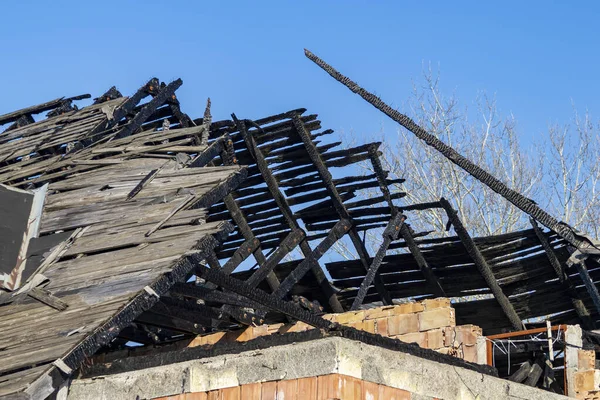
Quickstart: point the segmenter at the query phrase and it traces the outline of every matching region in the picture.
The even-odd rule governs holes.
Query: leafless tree
[[[561,125],[550,126],[546,133],[527,143],[521,139],[513,115],[503,116],[498,113],[495,98],[480,93],[471,107],[461,105],[455,95],[446,96],[440,91],[439,75],[428,69],[420,83],[413,85],[414,90],[404,110],[420,125],[514,189],[535,201],[558,218],[597,238],[600,213],[599,179],[600,175],[600,131],[587,112],[583,117],[576,113],[573,119]],[[526,215],[419,140],[412,133],[400,128],[396,135],[384,135],[382,148],[384,165],[392,177],[403,177],[407,181],[394,189],[407,192],[404,203],[409,204],[432,201],[444,197],[449,199],[470,231],[474,236],[493,235],[521,229],[530,226]],[[422,230],[432,230],[437,235],[443,235],[446,219],[443,211],[410,212],[408,222]]]

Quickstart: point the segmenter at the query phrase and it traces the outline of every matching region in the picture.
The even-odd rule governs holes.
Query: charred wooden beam
[[[25,114],[20,117],[12,124],[9,127],[5,129],[3,133],[16,129],[20,128],[27,125],[34,123],[35,121],[31,114]]]
[[[172,295],[173,294],[205,301],[209,303],[220,303],[240,307],[250,307],[260,311],[265,307],[247,298],[234,293],[224,292],[218,291],[202,285],[197,285],[190,283],[176,283],[171,290]]]
[[[403,224],[400,229],[400,232],[410,251],[425,278],[435,295],[439,297],[447,297],[445,292],[440,283],[433,270],[426,260],[415,241],[412,234],[406,224]]]
[[[169,314],[158,314],[150,311],[147,311],[137,317],[136,321],[140,323],[154,326],[163,327],[187,334],[201,334],[206,333],[207,329],[200,323],[191,321],[186,318],[179,318]]]
[[[343,219],[345,220],[340,220],[328,234],[326,238],[320,243],[316,247],[310,254],[306,255],[304,260],[288,275],[274,294],[279,299],[284,298],[285,296],[300,279],[318,262],[317,260],[336,242],[347,233],[351,226],[350,221]]]
[[[94,98],[94,103],[92,104],[99,104],[122,97],[123,97],[121,93],[117,90],[116,86],[113,86],[103,94],[100,96],[96,98]]]
[[[1,125],[17,121],[21,116],[37,114],[47,111],[51,110],[58,107],[66,101],[80,100],[84,99],[91,98],[91,94],[85,94],[67,98],[62,97],[38,105],[22,109],[9,113],[0,116],[0,125]]]
[[[243,137],[247,147],[254,158],[269,190],[280,209],[290,228],[295,230],[300,228],[289,205],[280,190],[277,181],[273,175],[263,155],[257,145],[253,135],[248,134],[246,128],[245,121],[240,121],[233,113],[232,117]],[[343,308],[339,302],[334,291],[319,264],[312,264],[311,268],[333,311],[336,312],[343,312]],[[313,252],[306,240],[303,240],[300,244],[301,251],[306,258]]]
[[[367,273],[362,281],[357,294],[351,306],[351,310],[357,310],[362,304],[369,288],[374,280],[382,261],[386,254],[388,248],[392,241],[397,240],[401,227],[403,227],[406,217],[400,213],[397,213],[389,222],[383,233],[383,241],[368,269]]]
[[[410,118],[392,108],[375,95],[367,91],[309,51],[305,49],[306,56],[336,80],[361,97],[376,108],[442,154],[450,161],[460,167],[495,192],[499,194],[515,206],[547,227],[558,234],[577,248],[588,247],[596,247],[588,239],[578,234],[568,224],[561,222],[539,207],[535,202],[512,189],[479,166],[475,164],[417,124]]]
[[[482,276],[508,319],[515,330],[523,330],[525,329],[521,319],[498,283],[493,273],[491,268],[458,217],[457,213],[446,199],[441,198],[440,203],[444,209],[457,235]]]
[[[326,166],[303,123],[298,117],[294,117],[293,121],[296,131],[300,136],[305,146],[309,156],[325,185],[331,199],[334,208],[341,218],[351,220],[351,216],[343,202],[336,187],[333,183],[331,174]],[[368,263],[370,257],[364,244],[361,240],[356,230],[353,226],[349,232],[351,240],[366,270],[369,271],[370,267]],[[384,304],[392,304],[392,299],[385,286],[379,274],[375,270],[374,283],[376,288],[381,297]]]
[[[595,322],[593,321],[587,308],[581,299],[575,287],[567,275],[546,236],[532,217],[530,221],[535,233],[541,244],[547,257],[559,280],[566,288],[575,310],[582,321],[582,323],[586,329],[595,329]],[[590,293],[591,298],[594,293]],[[600,309],[596,311],[600,313]]]
[[[165,103],[168,99],[172,97],[177,89],[181,86],[183,82],[181,79],[177,79],[162,89],[143,107],[141,111],[134,116],[116,135],[116,139],[126,137],[134,133],[148,118],[157,108]]]
[[[584,260],[581,260],[575,264],[578,272],[587,290],[591,295],[592,300],[596,309],[600,311],[600,294],[595,284],[588,271]]]
[[[305,237],[305,233],[299,229],[293,231],[284,239],[276,250],[269,257],[264,264],[259,267],[248,279],[247,282],[250,286],[255,287],[267,277],[285,256],[295,248]]]
[[[235,252],[233,256],[222,266],[222,271],[228,275],[234,272],[234,270],[256,250],[260,244],[260,241],[254,237],[245,241]]]
[[[330,329],[335,326],[335,324],[299,307],[291,302],[284,301],[280,299],[274,294],[269,294],[257,288],[253,288],[245,282],[239,280],[226,275],[217,270],[210,269],[202,265],[198,265],[196,271],[204,279],[228,290],[248,298],[266,307],[284,314],[292,318],[306,323],[317,328]]]

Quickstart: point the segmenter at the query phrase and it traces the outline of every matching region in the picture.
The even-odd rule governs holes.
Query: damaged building
[[[89,95],[61,98],[0,116],[0,399],[518,399],[600,398],[600,369],[596,369],[600,297],[595,282],[600,279],[597,242],[542,210],[536,203],[513,190],[308,51],[306,56],[344,85],[520,209],[532,221],[529,229],[489,237],[472,237],[448,198],[410,205],[398,189],[403,179],[390,179],[381,162],[378,142],[349,147],[331,140],[333,130],[323,129],[317,115],[301,108],[257,119],[233,115],[225,120],[212,120],[209,100],[201,118],[186,115],[175,93],[183,81],[165,83],[153,78],[127,97],[114,88],[78,107]],[[410,225],[412,213],[442,210],[447,218],[448,236],[434,238]],[[344,243],[356,255],[345,259],[331,257],[335,243]],[[377,252],[370,251],[364,240],[367,233],[379,237]],[[367,164],[371,174],[351,175],[358,163]]]

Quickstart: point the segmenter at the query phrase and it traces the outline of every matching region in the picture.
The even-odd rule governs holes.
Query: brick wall
[[[575,393],[575,397],[579,399],[592,400],[600,400],[600,370],[595,369],[595,351],[579,349],[577,352],[577,371],[573,374]]]
[[[416,343],[421,347],[456,356],[472,362],[483,362],[485,356],[484,351],[478,351],[477,341],[482,335],[481,328],[473,325],[456,326],[454,309],[450,305],[449,299],[439,298],[390,306],[386,306],[365,310],[335,314],[325,314],[324,318],[347,326],[388,337],[395,338],[408,343]],[[214,333],[197,337],[191,341],[188,347],[214,344],[225,341],[235,341],[242,342],[261,336],[282,333],[303,331],[315,328],[302,322],[297,322],[293,324],[278,324],[257,326],[235,331]]]
[[[248,384],[206,392],[188,393],[159,398],[153,400],[240,400],[244,399],[263,400],[324,400],[328,399],[351,400],[408,400],[416,398],[423,400],[437,400],[431,397],[423,396],[413,396],[410,392],[340,374],[330,374],[321,376],[287,380],[263,382]]]

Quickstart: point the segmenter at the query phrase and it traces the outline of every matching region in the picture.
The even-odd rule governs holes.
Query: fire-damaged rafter
[[[580,317],[586,329],[595,329],[595,322],[590,317],[590,313],[578,294],[573,284],[566,273],[556,255],[546,236],[532,217],[530,221],[535,233],[539,240],[545,253],[559,280],[563,284],[566,289],[568,294],[571,299],[574,309],[579,317]]]
[[[580,235],[570,226],[558,220],[539,207],[535,202],[509,187],[480,167],[475,164],[417,124],[407,116],[391,108],[375,95],[365,90],[356,83],[340,73],[324,61],[309,51],[305,49],[305,55],[337,81],[341,83],[399,124],[414,134],[428,145],[434,148],[448,159],[510,202],[518,208],[564,238],[571,244],[578,248],[595,247],[588,239]]]
[[[284,298],[285,296],[300,279],[312,268],[316,265],[318,265],[318,259],[342,237],[347,233],[351,226],[350,222],[347,220],[340,220],[331,230],[325,239],[319,243],[313,251],[305,256],[305,259],[301,261],[299,265],[286,277],[274,294],[278,298]]]
[[[301,119],[297,115],[292,118],[295,129],[297,133],[301,138],[306,148],[308,154],[312,162],[315,166],[321,178],[325,184],[327,191],[331,199],[334,208],[341,218],[349,220],[352,225],[352,219],[342,200],[336,187],[333,183],[331,174],[322,160],[316,147],[304,125]],[[356,229],[353,225],[349,231],[349,235],[364,267],[368,272],[369,268],[368,261],[370,257],[367,250]],[[381,297],[384,304],[392,304],[392,299],[385,286],[379,274],[375,270],[374,282],[377,290]]]
[[[361,306],[366,295],[369,287],[375,278],[382,261],[386,254],[388,248],[392,241],[397,240],[402,226],[403,228],[406,217],[400,213],[396,213],[394,217],[389,222],[383,233],[383,241],[374,258],[361,284],[358,292],[351,307],[351,310],[356,310]]]
[[[471,237],[460,220],[457,213],[446,199],[441,198],[440,203],[446,212],[450,222],[465,248],[481,275],[484,279],[506,316],[515,330],[523,330],[525,329],[521,319],[498,283],[491,268],[479,250]]]
[[[281,192],[277,182],[270,170],[262,152],[258,147],[253,135],[249,133],[246,129],[245,121],[238,120],[235,115],[231,115],[234,121],[243,138],[250,153],[253,157],[261,174],[264,179],[269,191],[273,197],[291,230],[300,228],[286,199]],[[332,309],[336,312],[343,312],[343,308],[333,290],[320,266],[316,263],[311,263],[311,268]],[[306,238],[299,245],[304,257],[309,257],[312,251]]]

